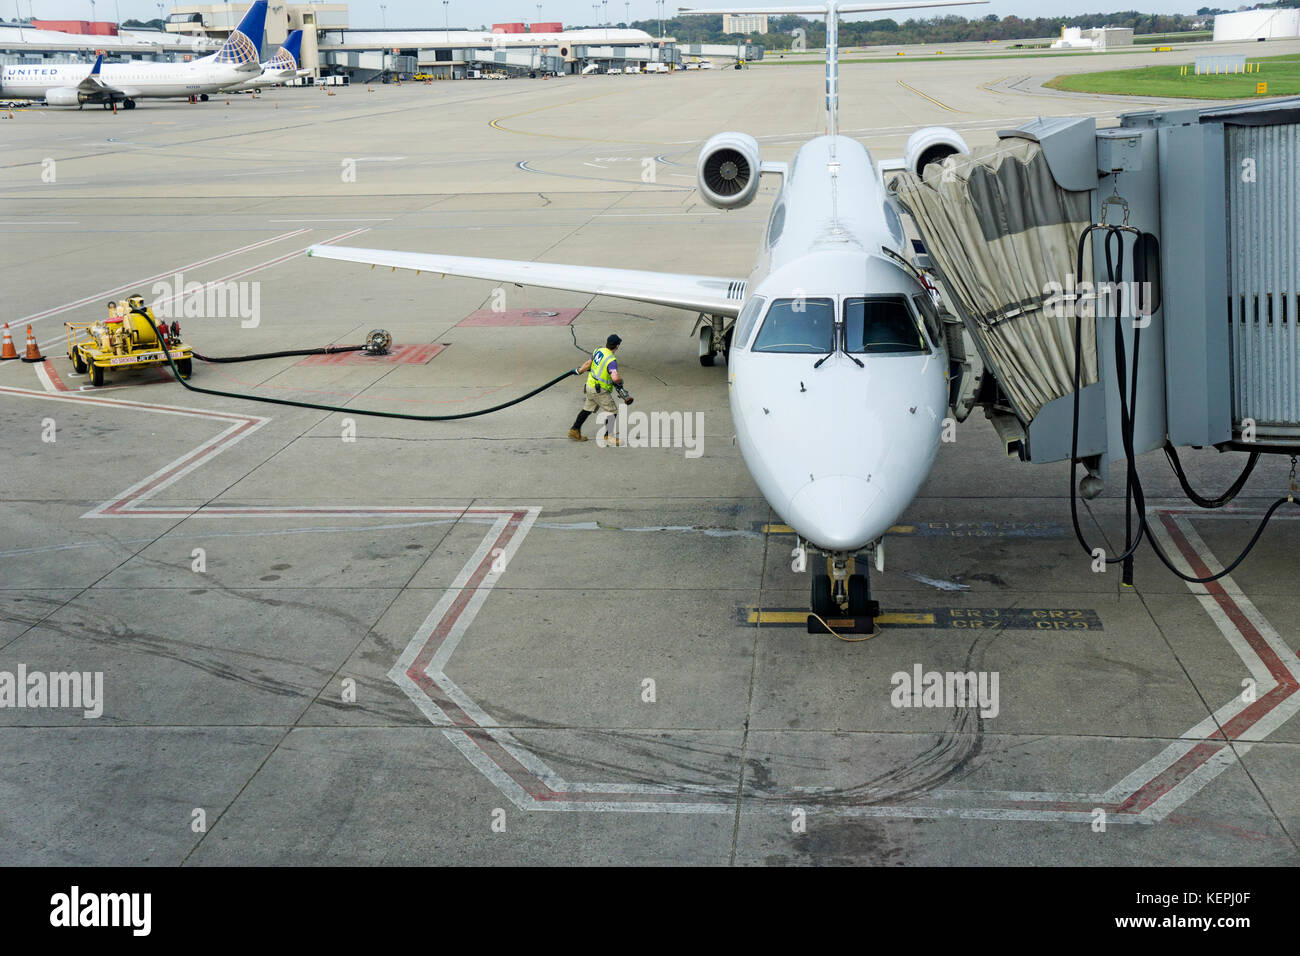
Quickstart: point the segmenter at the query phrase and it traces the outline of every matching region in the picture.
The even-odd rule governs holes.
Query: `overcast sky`
[[[1028,17],[1113,12],[1126,8],[1153,13],[1194,13],[1197,8],[1208,5],[1234,9],[1239,3],[1214,3],[1209,0],[1112,0],[993,0],[989,4],[920,11],[902,10],[871,15],[867,18],[891,17],[902,20],[912,16],[927,17],[951,12],[972,18],[992,14]],[[401,26],[441,27],[445,18],[442,0],[385,0],[383,11],[378,0],[355,0],[349,3],[351,25],[356,27]],[[537,0],[451,0],[447,13],[451,25],[475,27],[496,22],[538,20]],[[0,10],[8,20],[19,10],[25,18],[32,10],[38,19],[88,19],[91,14],[91,0],[0,0]],[[593,12],[591,0],[542,0],[540,19],[586,26],[604,17]],[[159,5],[149,0],[96,0],[94,8],[97,19],[117,19],[117,10],[122,18],[150,19],[159,16]],[[622,0],[612,0],[600,10],[607,10],[610,22],[633,20],[654,18],[658,13],[654,0],[633,0],[627,7]],[[735,0],[699,0],[698,7],[734,5]],[[668,14],[689,3],[672,0],[664,5]],[[756,11],[773,4],[759,2],[753,6]]]

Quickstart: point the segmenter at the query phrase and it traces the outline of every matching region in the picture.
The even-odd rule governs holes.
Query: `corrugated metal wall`
[[[1268,126],[1226,126],[1228,189],[1228,278],[1234,430],[1247,418],[1255,420],[1260,438],[1300,433],[1300,249],[1300,124]]]

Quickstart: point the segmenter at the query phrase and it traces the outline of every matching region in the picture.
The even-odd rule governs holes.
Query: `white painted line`
[[[155,405],[62,392],[52,393],[0,386],[0,394],[222,420],[232,425],[85,515],[89,517],[138,517],[204,514],[241,517],[284,516],[292,514],[415,514],[491,522],[483,540],[413,636],[388,675],[476,768],[520,808],[531,810],[606,812],[723,813],[735,811],[731,788],[681,784],[569,783],[503,728],[445,674],[453,652],[504,571],[484,571],[485,562],[499,556],[507,568],[541,511],[538,507],[479,508],[381,506],[366,508],[224,506],[143,508],[142,503],[270,420],[227,412]],[[835,815],[1073,822],[1091,822],[1093,801],[1112,806],[1138,798],[1151,800],[1140,810],[1121,809],[1108,815],[1114,823],[1155,825],[1214,779],[1252,745],[1300,711],[1300,692],[1292,692],[1285,700],[1265,703],[1262,696],[1278,687],[1279,665],[1300,683],[1300,660],[1230,577],[1224,577],[1218,586],[1189,585],[1262,688],[1252,708],[1263,713],[1245,714],[1238,695],[1098,798],[1088,793],[946,790],[927,795],[940,805],[822,806],[813,810]],[[1171,513],[1168,526],[1153,509],[1153,532],[1172,547],[1174,526],[1186,545],[1172,548],[1186,568],[1192,559],[1216,568],[1216,560],[1191,526],[1191,516]],[[426,651],[432,653],[422,672],[459,714],[453,721],[412,678],[410,670]],[[1202,762],[1182,770],[1186,776],[1160,780],[1189,756]],[[1227,722],[1254,717],[1255,724],[1229,729]],[[791,798],[818,794],[818,788],[797,788]],[[745,810],[773,813],[772,801]],[[1275,658],[1273,672],[1262,666],[1260,655]],[[675,799],[694,795],[718,797],[715,801]],[[1232,735],[1228,740],[1215,736],[1221,726]],[[505,544],[498,556],[494,547],[505,537]]]
[[[282,263],[301,255],[308,247],[301,247],[291,252],[236,271],[203,284],[204,290],[220,284],[252,274]],[[321,244],[326,244],[353,237],[367,231],[369,227],[361,227],[323,240]],[[161,302],[178,303],[191,293],[183,292],[167,297],[161,297],[149,303],[151,309]],[[37,344],[43,349],[66,340],[66,329],[64,334],[59,334]],[[301,229],[285,235],[300,235],[311,230]]]
[[[38,377],[41,381],[42,385],[46,392],[54,393],[60,391],[55,385],[47,371],[45,362],[34,363],[35,370]]]
[[[99,291],[67,303],[11,321],[11,325],[35,323],[45,318],[73,310],[91,303],[114,296],[131,288],[169,277],[177,273],[207,265],[296,236],[309,230],[299,229],[246,245],[149,276],[131,281],[119,286]]]

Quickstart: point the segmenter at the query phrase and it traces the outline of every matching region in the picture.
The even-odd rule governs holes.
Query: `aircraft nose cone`
[[[876,537],[869,528],[868,514],[880,492],[874,484],[856,476],[834,475],[815,479],[798,491],[790,501],[788,523],[804,539],[824,549],[849,550],[864,546]]]

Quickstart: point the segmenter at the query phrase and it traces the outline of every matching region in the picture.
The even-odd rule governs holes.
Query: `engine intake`
[[[957,132],[945,127],[926,127],[916,131],[909,137],[905,149],[904,156],[907,169],[919,176],[923,175],[925,167],[935,162],[941,162],[949,156],[956,154],[969,154],[969,148],[964,140]]]
[[[757,194],[761,170],[760,148],[753,137],[742,133],[724,132],[713,136],[701,150],[697,166],[697,182],[700,193],[711,206],[724,209],[739,208],[749,204]]]
[[[79,95],[76,88],[54,88],[48,90],[45,95],[45,101],[48,106],[71,106],[78,105],[79,101]]]

